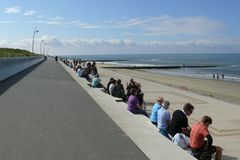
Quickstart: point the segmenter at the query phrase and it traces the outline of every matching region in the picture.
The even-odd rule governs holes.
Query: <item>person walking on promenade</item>
[[[212,124],[212,120],[211,117],[207,116],[203,116],[201,120],[202,121],[198,123],[193,125],[192,128],[190,135],[190,146],[192,149],[193,156],[199,159],[203,158],[206,159],[211,159],[211,155],[215,153],[216,153],[215,158],[215,160],[221,160],[222,154],[222,148],[218,146],[214,146],[212,145],[213,141],[212,137],[209,132],[208,127]],[[206,137],[207,141],[204,140]]]
[[[130,91],[130,95],[131,94],[128,99],[128,110],[134,114],[142,114],[149,118],[149,117],[146,111],[143,110],[141,106],[137,97],[137,92],[138,92],[136,88],[132,88]]]
[[[161,108],[163,100],[164,100],[163,97],[158,97],[157,100],[157,102],[153,105],[151,114],[150,119],[152,124],[154,124],[157,128],[157,122],[158,110]]]
[[[55,56],[55,58],[56,64],[58,60],[58,56]]]
[[[183,109],[181,110],[177,110],[173,112],[172,118],[171,122],[169,126],[169,134],[173,137],[174,137],[176,133],[182,133],[189,137],[190,135],[191,128],[189,127],[188,120],[187,116],[190,116],[192,113],[194,109],[194,106],[192,104],[188,103],[186,103],[183,107]]]
[[[170,140],[173,140],[169,137],[168,132],[168,127],[170,123],[171,119],[171,117],[170,113],[167,109],[169,108],[170,104],[170,102],[168,101],[163,101],[162,107],[158,110],[157,115],[158,113],[157,118],[157,122],[159,130],[160,133],[164,136]]]

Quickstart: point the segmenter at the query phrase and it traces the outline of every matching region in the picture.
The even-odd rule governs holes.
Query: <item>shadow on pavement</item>
[[[20,72],[14,75],[9,77],[6,79],[2,81],[0,81],[0,96],[7,90],[12,86],[19,81],[24,77],[31,72],[45,61],[41,61],[43,62],[40,62]]]

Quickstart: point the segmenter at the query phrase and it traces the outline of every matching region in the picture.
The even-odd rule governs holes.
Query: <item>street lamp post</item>
[[[42,54],[42,46],[44,42],[44,40],[41,40],[40,47],[40,54]]]
[[[34,53],[34,43],[35,33],[39,32],[40,31],[36,29],[36,26],[33,33],[32,46],[32,53]]]
[[[43,43],[43,55],[45,55],[45,49],[46,43]]]

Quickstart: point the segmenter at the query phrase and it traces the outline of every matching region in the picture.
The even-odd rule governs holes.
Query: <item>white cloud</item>
[[[52,20],[56,21],[63,20],[63,17],[59,16],[52,18],[49,19]]]
[[[37,14],[38,12],[35,10],[27,10],[29,11],[25,11],[24,15],[27,16],[32,16]]]
[[[32,23],[46,24],[51,25],[61,25],[62,23],[58,21],[50,20],[38,20],[36,21],[32,21]]]
[[[9,24],[16,23],[14,21],[0,21],[0,24]]]
[[[10,7],[3,9],[6,11],[3,11],[7,14],[16,14],[21,12],[21,7],[19,6],[12,6],[14,7]]]
[[[136,28],[140,29],[146,33],[143,34],[148,35],[170,35],[183,34],[196,35],[207,34],[224,29],[225,27],[222,21],[211,20],[206,17],[199,16],[191,17],[174,17],[166,15],[163,16],[151,17],[149,17],[141,19],[136,18],[113,22],[111,23],[112,27],[121,28]]]
[[[91,24],[82,22],[78,20],[74,20],[74,21],[64,23],[68,26],[76,26],[82,29],[94,29],[102,27],[99,25]]]
[[[105,54],[112,53],[110,54],[123,53],[228,53],[232,52],[235,53],[239,53],[240,47],[240,39],[225,39],[221,40],[213,39],[207,39],[175,41],[149,41],[141,42],[135,41],[128,39],[85,39],[79,38],[65,39],[61,39],[53,36],[46,35],[35,39],[35,51],[39,53],[39,46],[42,39],[46,44],[46,49],[51,49],[52,54],[78,54],[82,53],[89,54]],[[0,40],[0,46],[3,47],[20,48],[24,49],[31,50],[32,39],[23,39],[18,41]]]
[[[38,15],[37,18],[46,18],[48,16],[42,15]]]
[[[59,16],[51,18],[46,16],[37,16],[43,20],[39,21],[34,21],[34,23],[49,24],[61,25],[67,27],[77,27],[81,29],[113,29],[115,30],[120,29],[121,32],[126,35],[131,35],[150,36],[159,36],[166,35],[164,36],[183,35],[190,36],[195,35],[199,36],[215,34],[216,32],[221,31],[226,28],[223,22],[215,20],[212,20],[206,17],[199,16],[191,17],[175,17],[167,15],[152,17],[140,18],[136,18],[113,21],[114,20],[108,21],[104,21],[97,23],[92,23],[84,22],[79,20],[69,21],[64,21],[64,18]]]

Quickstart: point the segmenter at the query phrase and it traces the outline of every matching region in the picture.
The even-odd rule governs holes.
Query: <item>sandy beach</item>
[[[212,97],[221,100],[228,102],[233,103],[240,105],[240,83],[230,82],[224,81],[220,79],[221,80],[211,79],[204,79],[196,78],[184,77],[168,75],[156,73],[146,72],[145,70],[137,69],[110,69],[115,72],[134,77],[136,77],[154,82],[160,83],[166,85],[173,87],[179,88],[183,90],[186,90],[199,94]],[[97,65],[99,66],[97,67],[104,67],[113,66],[113,64],[105,64],[101,63]]]
[[[240,96],[239,92],[240,88],[240,84],[226,81],[209,79],[202,79],[185,77],[171,76],[147,72],[143,70],[123,69],[116,69],[102,68],[113,64],[106,64],[100,63],[98,64],[100,76],[104,85],[106,85],[110,77],[118,78],[121,79],[125,88],[127,82],[131,77],[141,84],[144,94],[144,98],[147,105],[147,112],[151,114],[152,105],[156,100],[156,96],[161,96],[170,101],[171,105],[169,110],[172,114],[175,109],[181,109],[184,104],[188,102],[192,103],[195,107],[194,113],[188,118],[190,125],[199,121],[203,115],[208,115],[213,118],[213,123],[209,129],[213,137],[215,145],[219,145],[224,149],[223,154],[224,152],[223,160],[235,160],[240,158],[239,146],[240,130],[239,125],[240,121],[239,117],[240,109]]]

